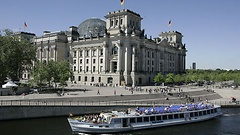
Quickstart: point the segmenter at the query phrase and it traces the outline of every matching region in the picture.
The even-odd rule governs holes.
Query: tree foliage
[[[36,48],[29,42],[22,40],[21,41],[13,36],[13,32],[11,30],[7,29],[0,32],[0,63],[1,67],[0,74],[0,84],[3,83],[3,82],[7,77],[13,80],[13,81],[21,79],[23,71],[26,70],[30,70],[34,61],[36,60]]]
[[[232,70],[226,71],[228,70],[223,70],[217,69],[219,70],[186,70],[186,73],[184,74],[179,74],[175,75],[171,73],[168,74],[164,76],[161,78],[159,73],[154,78],[154,82],[162,82],[162,80],[165,80],[165,83],[169,84],[173,84],[173,83],[177,84],[186,83],[191,83],[195,82],[199,83],[210,82],[219,82],[230,81],[230,80],[234,81],[235,84],[240,85],[240,70]],[[158,79],[160,77],[161,79]]]
[[[32,78],[31,82],[36,85],[42,87],[42,85],[44,85],[48,84],[49,86],[53,83],[55,84],[55,88],[57,83],[62,87],[66,85],[66,81],[72,76],[72,73],[69,62],[65,61],[56,62],[54,61],[50,61],[46,64],[47,63],[38,62],[32,71],[31,78]]]

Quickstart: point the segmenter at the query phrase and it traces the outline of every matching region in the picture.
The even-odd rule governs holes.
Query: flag
[[[124,4],[124,0],[120,0],[122,6]]]
[[[28,27],[27,26],[26,22],[24,22],[24,28]]]
[[[172,21],[171,20],[168,22],[168,26],[171,26],[172,25]]]

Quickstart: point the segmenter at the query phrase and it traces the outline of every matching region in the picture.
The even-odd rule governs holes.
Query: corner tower
[[[178,47],[182,46],[182,38],[183,36],[180,32],[176,31],[169,31],[167,32],[162,32],[159,36],[161,40],[166,39],[167,41],[171,46]]]
[[[106,20],[106,28],[110,34],[110,35],[115,34],[121,33],[130,34],[134,34],[132,33],[139,35],[141,31],[141,21],[142,19],[140,15],[134,12],[127,9],[122,9],[124,10],[113,11],[115,12],[110,12],[105,16]]]

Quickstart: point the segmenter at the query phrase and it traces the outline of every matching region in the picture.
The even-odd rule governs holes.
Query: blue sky
[[[196,62],[199,69],[214,69],[218,68],[225,69],[240,69],[240,0],[125,0],[125,8],[129,9],[140,14],[143,18],[142,23],[142,29],[145,29],[148,36],[157,37],[161,32],[173,30],[179,31],[184,35],[183,39],[183,43],[185,43],[188,51],[186,68],[190,68],[192,62]],[[123,9],[123,7],[120,3],[120,0],[1,0],[0,11],[0,30],[8,28],[14,31],[24,30],[23,25],[25,21],[28,26],[24,31],[34,33],[38,36],[41,36],[45,30],[54,31],[68,30],[70,26],[77,26],[82,22],[87,19],[94,17],[105,19],[104,17],[108,12]],[[168,20],[172,20],[172,26],[168,27]]]

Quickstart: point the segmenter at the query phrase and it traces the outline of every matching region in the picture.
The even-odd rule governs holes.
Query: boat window
[[[109,126],[104,126],[107,128],[109,128]]]
[[[180,117],[179,116],[178,114],[174,114],[174,118],[176,119]]]
[[[194,115],[193,111],[191,114],[190,112],[190,117],[194,117],[193,113]]]
[[[202,116],[203,115],[201,110],[199,113],[199,116]]]
[[[162,120],[161,117],[162,116],[157,116],[156,119],[158,120]]]
[[[214,113],[214,111],[215,110],[211,109],[211,113]]]
[[[113,118],[113,123],[121,123],[121,119],[117,118],[115,118],[114,120]]]
[[[150,121],[155,121],[155,116],[151,116],[150,119]]]
[[[137,120],[137,122],[142,122],[142,117],[138,117]]]
[[[144,122],[149,122],[149,117],[144,117]]]
[[[216,107],[214,110],[214,113],[218,112],[217,111]]]
[[[173,115],[168,115],[168,119],[173,119]]]
[[[206,111],[203,111],[203,115],[206,115]]]
[[[198,112],[195,112],[194,115],[197,116],[198,116]]]
[[[184,118],[184,114],[182,112],[180,115],[180,118]]]
[[[211,113],[210,110],[207,110],[207,114],[210,114]]]
[[[101,127],[103,126],[98,126]]]
[[[135,121],[136,123],[135,118],[130,118],[130,123],[135,123]]]
[[[167,120],[167,115],[163,115],[163,120]]]

